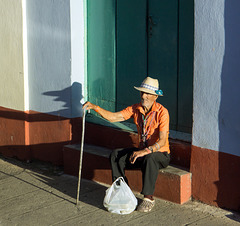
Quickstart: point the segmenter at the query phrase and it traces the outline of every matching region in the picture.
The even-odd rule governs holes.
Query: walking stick
[[[76,205],[78,205],[79,201],[80,186],[81,176],[82,165],[83,151],[84,138],[85,130],[85,118],[86,112],[84,107],[83,111],[82,126],[82,135],[81,139],[80,154],[79,169],[78,183],[77,196]]]

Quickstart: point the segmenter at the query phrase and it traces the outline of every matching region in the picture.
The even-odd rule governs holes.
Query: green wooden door
[[[164,91],[164,97],[159,97],[158,101],[162,104],[169,110],[171,119],[170,124],[171,129],[176,130],[177,128],[177,102],[178,80],[178,75],[177,71],[178,67],[177,61],[178,57],[178,0],[150,0],[148,8],[148,75],[158,79],[160,84],[160,88]]]
[[[115,20],[116,15],[115,12],[115,0],[87,0],[87,80],[88,100],[102,107],[111,111],[115,111],[116,99],[116,53]]]
[[[133,86],[138,86],[147,75],[159,79],[160,83],[160,87],[164,92],[164,96],[157,99],[169,110],[170,116],[170,129],[184,132],[191,133],[192,123],[192,95],[193,61],[193,0],[101,0],[97,1],[93,0],[88,0],[88,90],[89,100],[109,110],[120,110],[139,101],[139,92],[134,89]]]
[[[117,88],[116,92],[117,106],[117,110],[120,110],[139,101],[140,94],[133,87],[140,84],[147,74],[147,35],[146,31],[147,5],[147,0],[118,0],[116,5],[117,9],[116,21],[117,31],[116,35],[117,45],[116,44],[117,49],[116,53],[117,59],[117,66],[116,70],[117,78]]]

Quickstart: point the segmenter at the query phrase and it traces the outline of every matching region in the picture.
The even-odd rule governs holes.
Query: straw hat
[[[146,77],[148,78],[145,78],[140,87],[135,87],[134,85],[134,88],[138,90],[143,92],[148,93],[155,95],[163,96],[163,94],[162,90],[159,90],[159,83],[157,79],[154,79],[150,77]]]

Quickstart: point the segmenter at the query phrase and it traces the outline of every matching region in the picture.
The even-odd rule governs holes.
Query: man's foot
[[[155,204],[155,200],[151,200],[147,198],[144,198],[140,204],[137,209],[137,211],[142,212],[150,212],[154,206]]]

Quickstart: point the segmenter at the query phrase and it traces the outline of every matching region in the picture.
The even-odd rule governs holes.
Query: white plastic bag
[[[122,177],[120,177],[115,180],[111,186],[111,187],[106,190],[106,194],[103,203],[104,207],[110,212],[112,213],[123,214],[129,214],[134,211],[137,205],[137,200],[133,193]]]

